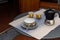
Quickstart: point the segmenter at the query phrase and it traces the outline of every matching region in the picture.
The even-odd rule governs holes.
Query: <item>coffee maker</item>
[[[50,26],[55,24],[55,19],[54,21],[55,12],[56,14],[55,10],[51,9],[49,9],[44,12],[46,19],[45,20],[45,24]]]

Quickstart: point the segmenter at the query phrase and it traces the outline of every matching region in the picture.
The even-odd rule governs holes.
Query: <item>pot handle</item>
[[[60,17],[60,12],[58,13],[59,15],[59,19]]]

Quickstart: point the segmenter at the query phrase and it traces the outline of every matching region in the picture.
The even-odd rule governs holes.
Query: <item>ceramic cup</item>
[[[26,18],[24,21],[24,25],[27,27],[32,27],[36,25],[35,19],[31,18]]]

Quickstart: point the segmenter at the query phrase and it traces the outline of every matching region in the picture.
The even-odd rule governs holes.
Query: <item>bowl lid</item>
[[[35,22],[35,19],[33,18],[27,18],[23,21],[26,23],[31,23]]]

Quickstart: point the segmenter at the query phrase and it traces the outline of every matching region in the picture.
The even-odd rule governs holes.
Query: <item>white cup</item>
[[[36,25],[35,19],[31,18],[26,18],[24,21],[24,25],[27,27],[32,27]]]

